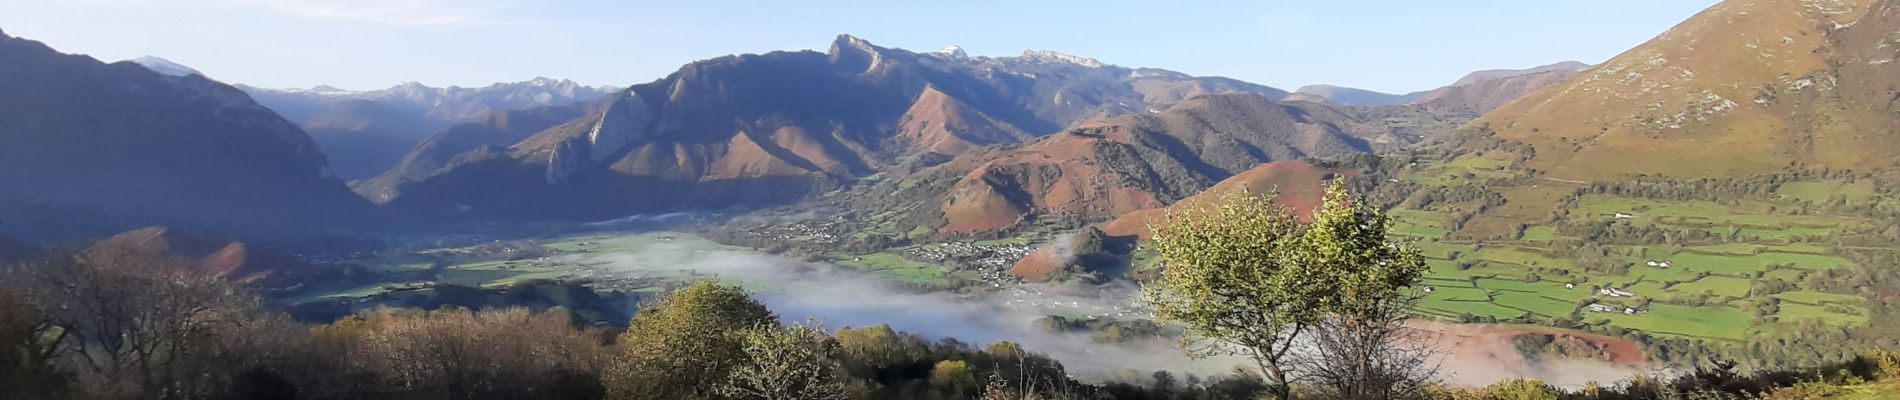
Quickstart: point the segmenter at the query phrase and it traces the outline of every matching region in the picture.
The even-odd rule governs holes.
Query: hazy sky
[[[1084,1],[829,1],[705,0],[675,1],[543,0],[0,0],[0,29],[10,35],[39,40],[68,53],[85,53],[109,62],[152,54],[190,66],[222,81],[270,87],[307,87],[323,83],[350,89],[374,89],[413,80],[432,85],[474,86],[546,76],[594,84],[628,85],[655,80],[689,61],[729,54],[802,49],[824,50],[837,33],[850,33],[882,46],[928,51],[957,43],[974,55],[1014,55],[1025,49],[1053,49],[1120,65],[1165,68],[1192,74],[1225,76],[1290,90],[1306,84],[1325,83],[1391,92],[1421,90],[1441,86],[1472,70],[1526,67],[1566,60],[1598,63],[1665,30],[1716,0],[1277,0],[1164,2]]]

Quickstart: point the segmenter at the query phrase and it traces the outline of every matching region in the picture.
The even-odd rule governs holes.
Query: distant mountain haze
[[[371,204],[354,195],[328,170],[325,158],[308,135],[237,89],[194,74],[179,76],[163,74],[131,62],[106,64],[86,56],[61,54],[42,43],[0,35],[0,115],[0,233],[27,241],[50,242],[108,234],[142,226],[168,225],[215,233],[251,236],[303,235],[361,226],[370,222]]]
[[[1476,71],[1468,74],[1448,86],[1461,86],[1470,85],[1486,81],[1547,72],[1562,71],[1576,72],[1588,69],[1591,65],[1575,61],[1567,61],[1524,69],[1500,69]]]
[[[1328,85],[1309,85],[1295,91],[1293,99],[1325,102],[1341,105],[1366,107],[1421,103],[1432,97],[1447,97],[1440,94],[1458,87],[1462,93],[1448,96],[1504,97],[1513,98],[1528,92],[1511,91],[1497,95],[1469,93],[1476,91],[1496,90],[1478,84],[1487,83],[1498,86],[1518,86],[1514,84],[1500,84],[1495,81],[1530,75],[1549,73],[1572,73],[1589,68],[1588,64],[1572,61],[1557,63],[1523,69],[1502,69],[1478,71],[1470,73],[1449,85],[1435,89],[1402,94],[1392,94],[1353,88]]]
[[[1295,99],[1305,101],[1326,102],[1339,105],[1352,106],[1377,106],[1401,104],[1407,103],[1429,94],[1430,90],[1398,95],[1353,88],[1328,85],[1308,85],[1295,90]]]
[[[329,157],[338,176],[348,180],[363,179],[379,175],[396,164],[404,154],[426,138],[456,124],[475,120],[490,112],[564,105],[611,96],[619,88],[583,86],[572,81],[538,77],[528,81],[496,84],[473,88],[456,87],[436,88],[413,82],[373,91],[348,91],[326,86],[288,90],[262,88],[238,85],[258,101],[305,129]]]

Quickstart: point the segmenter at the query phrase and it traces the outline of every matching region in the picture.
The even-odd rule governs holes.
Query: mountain
[[[157,224],[189,227],[206,232],[251,235],[312,234],[362,223],[370,205],[352,193],[327,170],[324,157],[304,132],[249,98],[244,92],[197,75],[168,76],[130,62],[107,64],[85,56],[61,54],[43,43],[0,35],[0,105],[0,233],[31,242],[63,241]]]
[[[1557,179],[1594,180],[1646,174],[1677,178],[1737,177],[1778,171],[1793,166],[1867,170],[1896,165],[1891,149],[1900,148],[1900,111],[1900,65],[1892,62],[1900,53],[1891,33],[1900,30],[1896,1],[1879,0],[1801,1],[1792,0],[1732,0],[1717,4],[1653,39],[1575,77],[1500,107],[1470,125],[1473,131],[1531,145],[1536,155],[1523,164]]]
[[[143,56],[129,61],[147,68],[148,69],[163,75],[178,77],[183,77],[193,75],[203,76],[203,74],[196,70],[169,60],[153,56]]]
[[[1450,86],[1434,90],[1410,103],[1435,114],[1473,119],[1512,101],[1536,91],[1559,83],[1583,72],[1569,69],[1557,69],[1516,75]]]
[[[1354,88],[1326,85],[1308,85],[1295,90],[1295,100],[1333,103],[1338,105],[1367,107],[1402,104],[1406,104],[1431,93],[1431,91],[1422,91],[1399,95]]]
[[[1524,69],[1498,69],[1472,72],[1449,85],[1435,89],[1401,94],[1391,94],[1361,89],[1328,85],[1308,85],[1297,90],[1288,100],[1312,101],[1352,107],[1371,107],[1405,105],[1423,105],[1429,108],[1469,114],[1473,117],[1537,89],[1560,81],[1591,66],[1573,60]]]
[[[491,112],[563,105],[611,96],[618,88],[583,86],[572,81],[538,77],[533,80],[471,88],[453,86],[438,88],[414,82],[374,91],[349,91],[323,85],[308,89],[282,90],[239,85],[258,101],[306,130],[330,159],[338,176],[351,180],[373,177],[387,170],[420,141],[453,125],[483,117]]]
[[[607,98],[556,106],[538,107],[520,110],[492,111],[476,120],[455,125],[424,140],[404,155],[394,167],[373,178],[353,183],[352,188],[373,202],[382,203],[401,195],[401,190],[407,185],[430,178],[459,164],[456,156],[469,155],[462,160],[479,159],[491,154],[506,153],[506,147],[540,132],[603,109],[612,103]]]
[[[1288,97],[1288,101],[1308,101],[1336,105],[1359,120],[1375,122],[1386,127],[1387,131],[1383,138],[1374,142],[1376,149],[1382,151],[1395,150],[1419,142],[1442,138],[1487,112],[1525,95],[1561,82],[1588,65],[1575,62],[1565,62],[1520,70],[1496,70],[1473,72],[1452,85],[1430,90],[1397,95],[1325,85],[1308,86]]]
[[[1194,77],[1170,71],[1108,65],[1092,59],[1048,51],[1027,51],[1017,57],[974,57],[952,50],[924,54],[882,47],[842,34],[825,53],[805,51],[728,56],[691,63],[665,78],[625,90],[604,109],[556,126],[508,147],[486,147],[457,156],[456,165],[395,189],[387,204],[400,209],[456,218],[596,218],[659,210],[787,203],[887,171],[920,169],[987,145],[1004,144],[1051,133],[1082,120],[1162,110],[1193,96],[1209,93],[1250,93],[1275,99],[1287,96],[1284,91],[1229,79]]]
[[[1484,70],[1471,72],[1448,86],[1462,86],[1476,84],[1481,82],[1509,78],[1519,76],[1561,71],[1576,72],[1588,69],[1591,65],[1575,61],[1566,61],[1524,69],[1502,69]]]

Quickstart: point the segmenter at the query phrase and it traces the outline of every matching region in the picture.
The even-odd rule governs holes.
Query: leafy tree
[[[1154,246],[1164,265],[1161,279],[1143,289],[1158,318],[1185,326],[1184,346],[1193,356],[1240,355],[1252,358],[1276,386],[1280,399],[1290,398],[1290,382],[1297,376],[1313,377],[1336,398],[1385,398],[1418,393],[1436,372],[1428,363],[1432,349],[1410,346],[1414,332],[1403,325],[1418,295],[1408,289],[1420,280],[1426,268],[1418,251],[1387,239],[1389,218],[1350,195],[1342,179],[1333,183],[1311,225],[1300,225],[1286,208],[1273,203],[1271,196],[1252,196],[1244,191],[1230,192],[1211,205],[1188,205],[1171,209],[1163,225],[1155,228]],[[1312,335],[1317,352],[1292,352],[1306,335]]]
[[[677,291],[638,313],[619,341],[619,354],[602,378],[612,399],[696,399],[717,398],[716,389],[736,366],[743,364],[748,358],[743,332],[758,327],[778,324],[777,318],[762,304],[752,299],[740,288],[702,281]]]
[[[1305,371],[1329,397],[1344,399],[1391,399],[1417,395],[1434,377],[1436,370],[1431,361],[1435,350],[1425,345],[1418,331],[1405,325],[1420,294],[1412,289],[1422,278],[1427,268],[1418,250],[1386,238],[1391,219],[1352,197],[1340,181],[1334,182],[1314,220],[1295,243],[1294,263],[1318,275],[1314,278],[1337,285],[1324,308],[1327,312],[1312,332],[1315,352],[1304,366]]]
[[[958,397],[967,397],[978,389],[979,381],[975,373],[965,360],[945,360],[937,363],[931,370],[929,382],[932,386],[949,389],[952,394]]]
[[[1486,400],[1557,400],[1561,394],[1555,387],[1541,381],[1529,379],[1513,379],[1488,386],[1480,392],[1480,398]]]
[[[1281,399],[1289,398],[1294,341],[1319,321],[1333,287],[1319,271],[1294,265],[1300,229],[1288,209],[1273,202],[1270,196],[1253,196],[1243,189],[1221,195],[1216,203],[1171,207],[1161,225],[1152,227],[1154,249],[1164,267],[1160,279],[1143,287],[1144,296],[1158,318],[1184,326],[1183,349],[1197,357],[1234,355],[1250,357],[1265,372]]]
[[[744,331],[738,334],[747,360],[731,370],[726,382],[716,392],[732,399],[785,400],[833,400],[846,398],[846,387],[842,373],[842,365],[837,361],[839,346],[836,340],[827,335],[821,326],[810,324],[800,326],[780,327],[775,324]]]

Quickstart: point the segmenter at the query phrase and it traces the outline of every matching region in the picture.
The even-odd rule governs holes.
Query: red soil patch
[[[1421,338],[1442,354],[1441,371],[1447,374],[1447,382],[1455,386],[1481,386],[1512,378],[1535,378],[1563,387],[1579,387],[1591,382],[1610,383],[1638,374],[1652,372],[1640,344],[1627,339],[1553,327],[1481,324],[1455,324],[1426,320],[1413,320],[1408,324],[1426,332]],[[1572,349],[1589,349],[1587,357],[1559,358],[1549,355],[1534,359],[1527,357],[1518,350],[1513,340],[1522,335],[1545,335],[1554,337],[1553,343]]]

